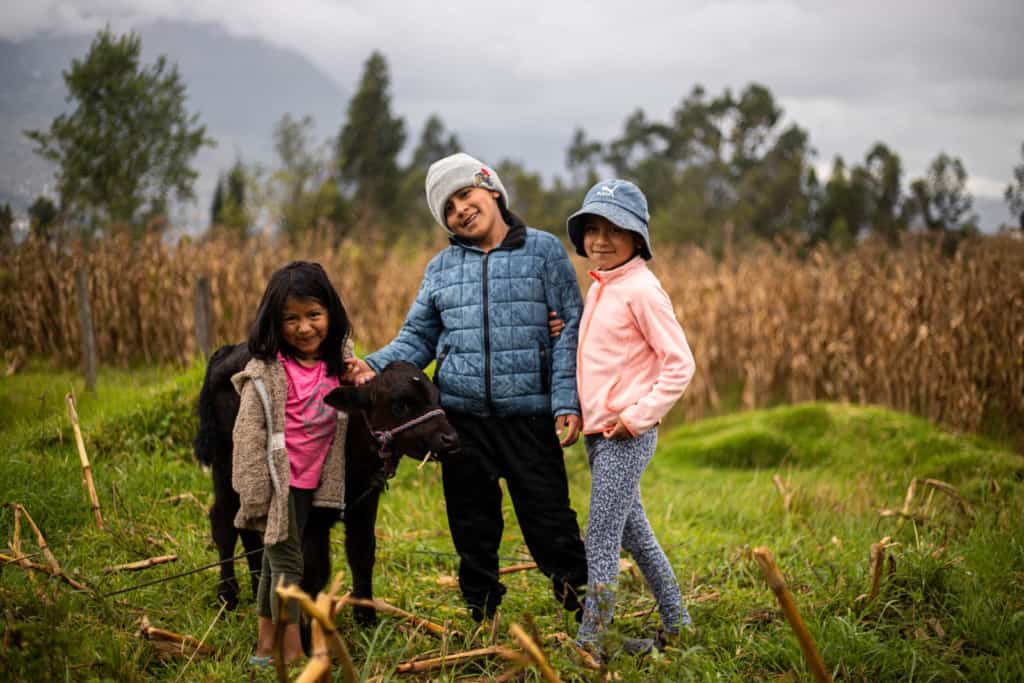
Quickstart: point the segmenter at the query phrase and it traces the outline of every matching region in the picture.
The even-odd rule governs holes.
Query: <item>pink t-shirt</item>
[[[324,396],[339,385],[338,379],[327,375],[326,362],[318,361],[314,367],[305,367],[294,359],[279,354],[278,358],[287,376],[288,391],[285,409],[285,442],[290,464],[290,486],[302,489],[314,489],[318,487],[323,462],[331,446],[337,425],[337,412],[323,401]]]

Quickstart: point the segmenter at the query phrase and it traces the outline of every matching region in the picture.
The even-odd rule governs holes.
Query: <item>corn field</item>
[[[700,248],[660,249],[651,264],[671,298],[697,359],[698,371],[681,408],[690,419],[718,411],[726,392],[738,392],[742,408],[815,399],[881,404],[920,415],[960,430],[977,431],[993,420],[1009,426],[1024,424],[1024,241],[999,235],[963,243],[953,258],[925,240],[912,240],[898,249],[867,243],[843,254],[821,249],[802,255],[767,246],[719,261]],[[87,269],[98,356],[102,365],[190,361],[197,353],[194,317],[195,281],[200,274],[209,277],[216,341],[242,341],[270,273],[291,259],[308,258],[323,264],[347,306],[358,346],[369,351],[387,342],[397,332],[429,259],[443,243],[417,247],[313,239],[302,247],[257,240],[239,244],[217,239],[164,244],[157,238],[135,243],[112,238],[59,250],[31,240],[0,255],[0,345],[6,351],[56,359],[67,365],[80,362],[80,333],[74,283],[75,269]],[[585,263],[573,255],[583,288],[589,285]]]

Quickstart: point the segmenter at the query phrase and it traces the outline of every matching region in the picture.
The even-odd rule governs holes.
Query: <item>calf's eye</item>
[[[408,413],[409,407],[406,401],[402,399],[396,399],[392,401],[392,412],[395,417],[400,418],[404,418]]]

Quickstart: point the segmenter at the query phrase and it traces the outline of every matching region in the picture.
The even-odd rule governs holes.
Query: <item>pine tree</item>
[[[31,234],[40,239],[48,241],[56,237],[55,225],[58,215],[58,209],[54,202],[45,196],[38,196],[28,210]]]
[[[219,176],[216,185],[210,208],[210,222],[211,226],[221,225],[223,219],[222,215],[224,206],[224,201],[223,190],[224,180],[223,176]]]
[[[339,176],[346,191],[363,210],[381,210],[397,214],[396,200],[399,192],[401,175],[397,162],[397,157],[405,142],[406,137],[404,120],[391,114],[390,78],[387,63],[383,55],[375,51],[367,58],[359,88],[349,102],[346,122],[339,134],[337,152]]]
[[[1024,231],[1024,141],[1021,144],[1021,156],[1022,160],[1020,164],[1015,165],[1013,169],[1014,181],[1005,188],[1004,197],[1011,215],[1019,221],[1019,227]]]
[[[246,172],[241,160],[237,160],[227,176],[227,199],[237,207],[246,207]]]
[[[12,209],[9,203],[5,203],[0,209],[0,247],[8,247],[12,245],[14,241],[13,226],[14,219]]]
[[[868,184],[868,199],[869,227],[872,232],[882,236],[892,243],[896,243],[901,232],[906,230],[905,212],[902,196],[902,166],[900,157],[881,142],[877,142],[868,153],[865,162],[866,177]]]
[[[425,122],[418,144],[414,151],[409,170],[420,170],[425,172],[434,161],[457,152],[461,149],[461,144],[454,133],[447,134],[442,119],[436,114],[431,114]]]

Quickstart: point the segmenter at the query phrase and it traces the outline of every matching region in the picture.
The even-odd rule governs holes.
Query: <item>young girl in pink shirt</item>
[[[694,360],[683,331],[675,317],[671,301],[645,262],[652,258],[648,227],[649,215],[645,196],[635,184],[622,180],[609,180],[597,183],[587,194],[581,208],[567,220],[568,234],[579,255],[587,257],[595,268],[589,274],[594,280],[586,296],[577,349],[577,379],[587,455],[592,474],[590,509],[585,541],[589,579],[583,618],[576,642],[599,656],[602,652],[601,639],[613,617],[620,546],[634,557],[657,602],[663,626],[654,639],[626,639],[622,648],[632,653],[644,653],[678,635],[680,628],[691,623],[675,575],[647,519],[640,495],[640,478],[655,452],[658,423],[682,395],[694,374]]]
[[[241,505],[234,525],[262,531],[265,545],[257,599],[259,623],[256,651],[249,661],[254,666],[270,665],[275,623],[281,618],[271,592],[282,578],[285,584],[298,584],[303,578],[303,537],[312,507],[343,509],[344,499],[344,448],[348,417],[323,403],[324,396],[338,386],[348,349],[349,323],[345,309],[321,265],[297,260],[274,272],[264,293],[247,343],[253,358],[232,380],[241,398],[233,433],[233,459],[232,486],[239,495]],[[290,604],[283,646],[286,663],[302,655],[297,604]]]

